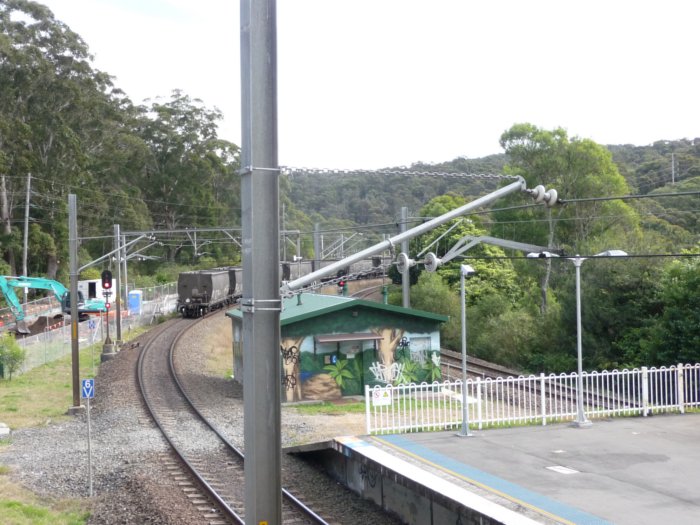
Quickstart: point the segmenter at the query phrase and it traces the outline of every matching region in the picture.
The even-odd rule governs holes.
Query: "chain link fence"
[[[42,327],[40,331],[30,336],[18,337],[17,341],[26,351],[26,359],[15,375],[21,374],[70,354],[72,350],[71,323],[61,318],[60,304],[53,298],[43,298],[26,305],[26,324],[33,327],[33,333],[38,325]],[[175,313],[177,306],[177,283],[168,283],[164,285],[130,290],[127,302],[121,308],[121,331],[122,339],[130,331],[143,326],[147,326],[158,322],[160,318]],[[80,348],[92,345],[97,346],[106,339],[107,332],[112,341],[117,341],[117,319],[114,307],[108,315],[93,315],[86,321],[78,323],[78,339]],[[14,330],[14,316],[4,308],[0,313],[3,330]],[[0,365],[0,378],[4,376]],[[97,351],[102,351],[98,346]]]

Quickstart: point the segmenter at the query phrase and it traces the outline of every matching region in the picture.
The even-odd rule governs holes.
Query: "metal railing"
[[[26,350],[26,358],[21,367],[15,374],[18,375],[70,354],[72,349],[70,323],[59,320],[49,325],[41,332],[31,336],[18,338],[17,342]],[[128,310],[125,304],[122,313],[121,325],[122,337],[132,329],[156,323],[160,317],[175,313],[177,306],[177,282],[162,285],[138,289],[142,291],[140,310]],[[107,323],[109,323],[110,340],[116,340],[116,315],[113,309],[109,316],[103,315],[92,316],[89,320],[78,323],[78,338],[80,346],[98,344],[105,340]],[[37,315],[48,315],[52,312],[51,307],[46,306],[48,314],[42,311]],[[60,313],[60,307],[55,304],[54,313]],[[28,314],[27,320],[32,319]]]
[[[688,409],[700,407],[700,364],[681,364],[668,367],[582,373],[584,410],[587,417],[594,418],[622,416],[644,416],[658,412],[684,412]],[[466,383],[469,424],[471,428],[503,427],[575,420],[576,416],[576,395],[577,373],[570,374],[468,379]],[[390,386],[365,387],[366,427],[368,434],[399,433],[456,429],[462,425],[462,380]]]

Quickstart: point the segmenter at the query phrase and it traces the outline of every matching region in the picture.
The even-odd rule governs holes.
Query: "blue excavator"
[[[33,277],[0,276],[0,289],[16,321],[16,331],[21,334],[27,334],[31,333],[25,321],[25,313],[15,292],[15,288],[26,288],[48,290],[52,293],[61,306],[62,313],[71,314],[70,303],[70,291],[58,281],[43,278]],[[78,291],[78,310],[79,320],[84,320],[91,314],[103,313],[107,311],[105,301],[98,299],[85,300],[82,293]]]

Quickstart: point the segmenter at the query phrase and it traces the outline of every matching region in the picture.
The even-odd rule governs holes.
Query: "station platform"
[[[679,525],[700,523],[700,413],[601,420],[594,420],[592,426],[579,428],[566,424],[472,431],[471,437],[461,437],[456,431],[335,438],[333,448],[346,456],[354,456],[363,490],[371,492],[365,480],[371,475],[370,462],[383,478],[412,489],[413,499],[405,494],[395,497],[400,514],[410,523],[441,523],[436,514],[420,516],[423,508],[451,508],[449,523],[461,523],[642,525],[664,523]],[[381,505],[394,490],[383,487],[381,495],[368,495]],[[474,509],[474,516],[463,515],[463,508]]]

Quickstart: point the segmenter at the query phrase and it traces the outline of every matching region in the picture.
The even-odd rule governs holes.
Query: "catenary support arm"
[[[408,240],[427,232],[453,219],[490,203],[498,199],[517,191],[527,191],[525,180],[519,177],[516,181],[485,196],[479,198],[467,204],[388,239],[327,266],[297,279],[284,284],[281,289],[282,294],[294,291],[328,275],[334,275],[339,270],[351,264],[381,252],[388,250],[393,252],[395,246],[403,241]]]

